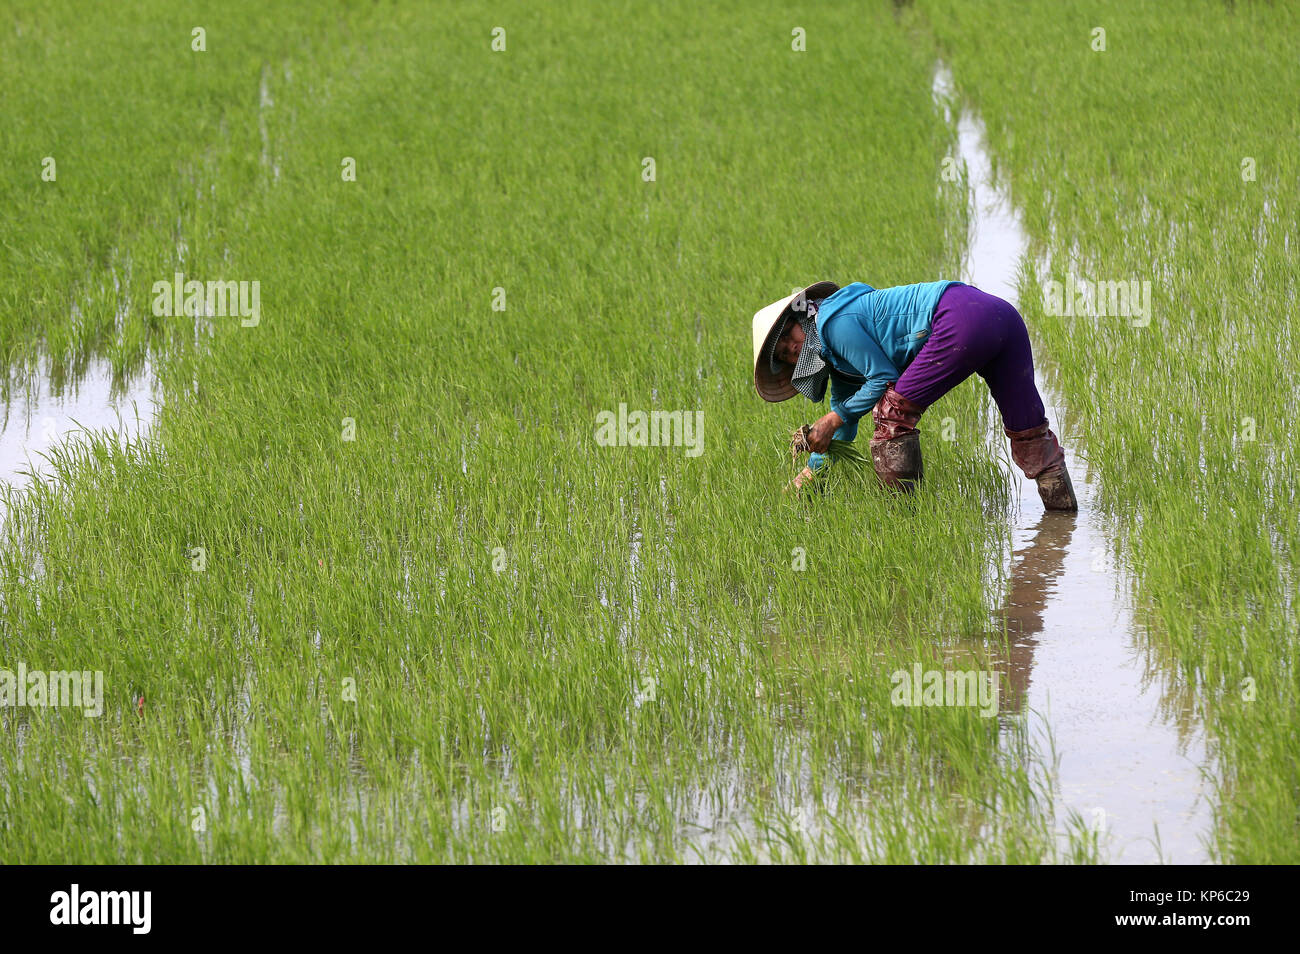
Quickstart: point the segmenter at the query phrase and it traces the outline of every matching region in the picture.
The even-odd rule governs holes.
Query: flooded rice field
[[[1203,841],[1211,820],[1204,775],[1207,761],[1204,736],[1189,706],[1165,697],[1166,676],[1155,669],[1132,611],[1132,581],[1111,533],[1095,505],[1098,475],[1088,462],[1067,406],[1050,382],[1051,355],[1036,341],[1037,382],[1051,424],[1064,444],[1079,503],[1078,514],[1044,512],[1034,485],[1012,467],[1008,474],[1018,490],[1003,619],[1012,653],[1004,661],[1012,695],[1030,711],[1039,751],[1055,753],[1058,822],[1074,813],[1083,829],[1096,834],[1104,859],[1118,863],[1203,863],[1208,857]],[[1027,256],[1029,245],[1018,214],[985,149],[983,126],[978,116],[963,107],[957,117],[957,138],[972,194],[964,280],[1017,304],[1020,268],[1037,266]],[[943,63],[935,68],[935,99],[946,111],[956,96],[951,73]],[[1001,423],[992,402],[987,432],[1000,450]]]
[[[0,857],[29,863],[649,862],[1098,863],[1295,861],[1300,686],[1296,679],[1297,445],[1297,195],[1295,14],[1283,5],[1235,4],[1180,18],[1140,3],[1109,14],[1110,46],[1048,4],[945,0],[821,7],[796,26],[785,13],[641,4],[613,34],[597,6],[550,21],[520,10],[493,39],[474,17],[307,7],[288,18],[233,0],[207,52],[188,47],[166,14],[124,19],[107,7],[19,0],[18,27],[0,36],[14,174],[1,182],[0,331],[7,353],[149,362],[143,375],[115,382],[105,361],[13,384],[0,417],[0,694],[23,673],[88,674],[101,704],[0,704]],[[1010,457],[987,387],[976,377],[951,390],[921,422],[926,477],[912,496],[883,493],[872,466],[835,467],[807,494],[784,492],[801,467],[788,435],[825,414],[824,402],[761,400],[749,350],[754,312],[812,280],[893,286],[957,277],[1018,304],[1033,337],[1038,381],[1082,504],[1077,514],[1048,513]]]

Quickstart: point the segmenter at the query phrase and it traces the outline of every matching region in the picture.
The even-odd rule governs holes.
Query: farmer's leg
[[[980,291],[985,301],[986,324],[996,324],[1001,348],[977,371],[987,384],[1001,415],[1005,429],[1011,431],[1022,431],[1046,423],[1045,407],[1036,386],[1032,352],[1027,330],[1022,317],[1012,303]]]
[[[1041,498],[1048,509],[1072,510],[1078,507],[1065,464],[1064,451],[1048,423],[1043,403],[1034,381],[1032,350],[1023,319],[1013,305],[992,295],[985,295],[986,324],[1000,324],[1001,348],[978,372],[986,382],[1002,416],[1005,432],[1010,439],[1013,461],[1029,479],[1036,479]]]

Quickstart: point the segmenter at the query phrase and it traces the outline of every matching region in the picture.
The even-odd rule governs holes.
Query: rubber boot
[[[903,492],[911,492],[923,476],[919,431],[916,426],[925,409],[898,393],[891,383],[875,408],[875,431],[870,445],[874,470],[882,483],[888,488]]]
[[[1012,431],[1004,427],[1005,432],[1011,441],[1011,450],[1013,461],[1028,478],[1036,481],[1040,497],[1047,510],[1074,511],[1078,509],[1077,500],[1065,462],[1064,450],[1046,421],[1036,427],[1020,431]]]
[[[895,438],[882,440],[872,439],[871,446],[873,467],[882,484],[894,491],[911,492],[924,475],[921,454],[919,432],[912,432]]]

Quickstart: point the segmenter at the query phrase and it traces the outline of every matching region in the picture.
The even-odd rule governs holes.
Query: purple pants
[[[974,372],[985,380],[1001,414],[1005,427],[1016,432],[1041,425],[1046,419],[1044,405],[1035,385],[1033,361],[1027,330],[1021,315],[1011,303],[968,285],[954,285],[943,292],[935,308],[930,337],[896,383],[895,391],[922,407],[928,407]]]

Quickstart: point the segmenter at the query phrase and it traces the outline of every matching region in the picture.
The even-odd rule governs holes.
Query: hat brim
[[[771,371],[770,355],[774,337],[784,328],[786,322],[794,313],[794,304],[798,301],[816,300],[824,298],[838,290],[840,286],[831,281],[821,281],[808,286],[802,291],[768,305],[755,314],[753,322],[754,356],[754,381],[756,392],[766,401],[774,403],[786,400],[800,393],[791,385],[792,364],[781,364],[776,372]]]

